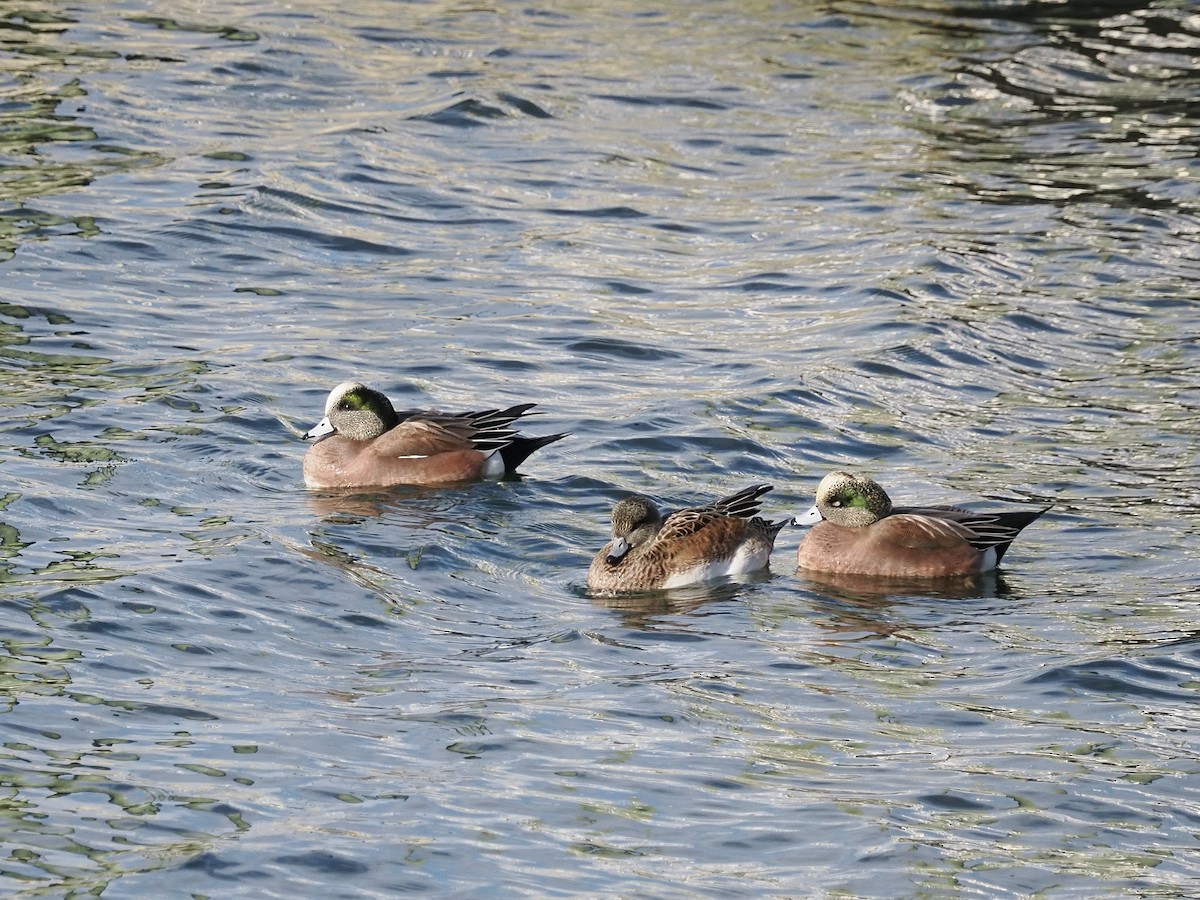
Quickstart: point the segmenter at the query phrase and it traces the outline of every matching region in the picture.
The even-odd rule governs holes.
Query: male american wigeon
[[[678,587],[722,576],[752,572],[766,567],[778,532],[788,521],[769,522],[757,517],[761,496],[773,487],[760,483],[708,505],[675,510],[664,518],[653,501],[642,495],[633,495],[619,501],[612,510],[612,537],[590,564],[587,583],[590,590],[606,593],[646,591]]]
[[[799,525],[815,523],[798,546],[798,564],[802,569],[837,574],[908,578],[930,578],[969,575],[994,569],[1020,531],[1050,508],[989,513],[974,512],[954,506],[894,507],[884,489],[871,479],[840,471],[827,474],[818,486],[815,507],[794,520]]]
[[[567,435],[562,433],[539,437],[521,436],[512,424],[530,411],[536,404],[523,404],[506,409],[452,414],[418,410],[396,411],[386,395],[353,381],[338,385],[328,396],[324,418],[303,437],[317,441],[304,456],[303,471],[306,484],[312,488],[380,487],[394,485],[437,485],[510,475],[532,452]]]

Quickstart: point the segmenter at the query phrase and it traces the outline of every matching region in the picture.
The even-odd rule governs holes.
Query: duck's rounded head
[[[883,488],[872,479],[837,470],[825,476],[817,487],[815,508],[822,518],[835,524],[853,528],[868,526],[888,515],[892,509],[892,503]]]
[[[374,439],[387,432],[398,423],[398,417],[389,399],[382,393],[357,382],[344,382],[333,389],[328,396],[325,407],[325,417],[312,429],[304,435],[305,439],[314,439],[318,441],[333,434],[339,434],[351,440],[362,441]]]
[[[634,494],[621,500],[614,506],[612,513],[612,536],[608,558],[609,563],[617,563],[632,549],[653,539],[661,524],[661,515],[655,503],[649,497]]]

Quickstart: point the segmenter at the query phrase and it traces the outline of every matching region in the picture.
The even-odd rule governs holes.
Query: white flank
[[[730,559],[707,562],[671,576],[663,584],[664,589],[681,587],[730,575],[743,574],[756,571],[766,566],[769,560],[769,553],[762,552],[762,548],[755,548],[744,542]]]
[[[504,475],[506,471],[506,467],[503,458],[498,450],[492,452],[487,458],[483,472],[483,477],[488,478],[498,478]]]

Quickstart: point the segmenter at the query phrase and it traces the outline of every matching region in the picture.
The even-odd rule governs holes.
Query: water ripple
[[[834,2],[829,8],[705,3],[655,10],[622,1],[574,10],[434,3],[405,10],[372,1],[340,9],[262,4],[51,9],[35,2],[0,13],[11,64],[0,107],[0,254],[6,294],[0,306],[0,530],[2,775],[13,809],[3,883],[25,893],[390,895],[398,891],[597,895],[1187,893],[1195,881],[1196,759],[1189,737],[1195,697],[1196,361],[1195,15],[1158,5]],[[992,575],[949,585],[813,577],[795,570],[799,529],[785,529],[767,572],[653,597],[591,598],[583,582],[616,498],[635,489],[680,506],[767,481],[770,517],[802,511],[822,473],[841,466],[871,470],[903,502],[1054,504]],[[330,386],[354,376],[383,388],[402,405],[453,409],[537,401],[531,433],[572,432],[502,483],[345,493],[304,491],[299,463]]]

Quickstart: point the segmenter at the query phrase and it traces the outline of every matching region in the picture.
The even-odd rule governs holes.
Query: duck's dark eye
[[[833,500],[830,505],[836,508],[839,508],[843,506],[842,500]]]

